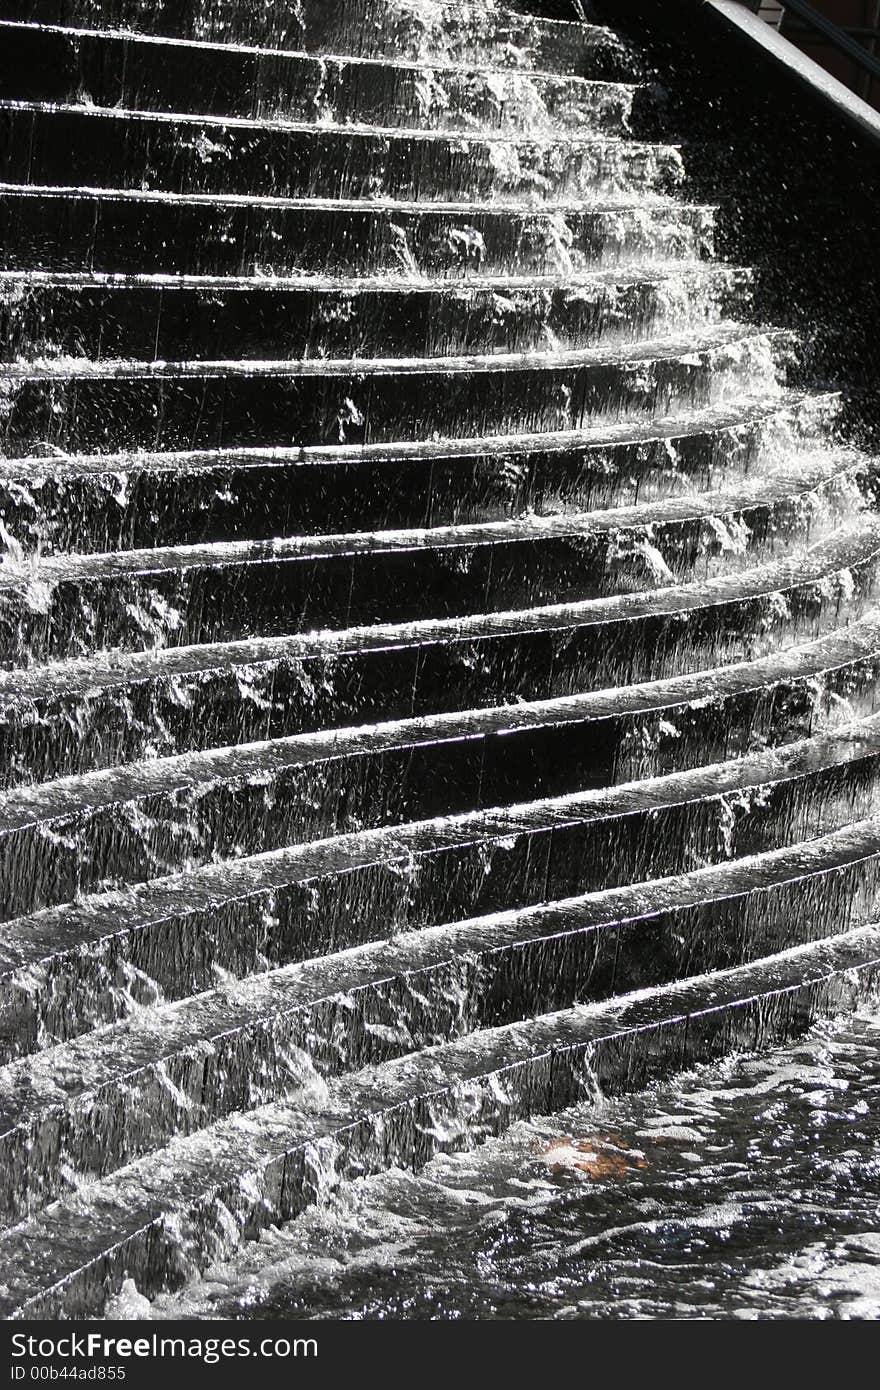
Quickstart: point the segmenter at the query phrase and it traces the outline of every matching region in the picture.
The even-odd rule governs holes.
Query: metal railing
[[[880,58],[868,49],[860,39],[875,43],[880,36],[880,28],[870,28],[863,26],[856,29],[847,29],[830,20],[806,0],[776,0],[777,5],[784,11],[784,19],[793,16],[798,22],[798,33],[803,34],[804,30],[816,35],[818,39],[855,64],[860,73],[869,81],[880,81]],[[756,13],[767,7],[766,0],[744,0],[748,7]]]

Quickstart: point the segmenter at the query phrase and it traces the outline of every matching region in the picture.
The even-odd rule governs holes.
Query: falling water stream
[[[644,139],[644,112],[657,97],[638,47],[601,24],[462,0],[265,0],[0,0],[0,1315],[62,1318],[110,1312],[331,1316],[655,1316],[682,1313],[862,1314],[876,1309],[876,1015],[866,1010],[880,966],[880,543],[876,462],[851,439],[838,383],[804,386],[799,341],[756,315],[750,270],[716,254],[716,207],[689,196],[687,131]],[[439,1231],[449,1256],[443,1280],[430,1272]],[[847,1198],[830,1216],[832,1178]]]

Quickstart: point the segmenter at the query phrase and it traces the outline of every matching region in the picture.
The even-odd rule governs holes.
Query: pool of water
[[[759,1057],[735,1057],[635,1096],[580,1106],[549,1118],[522,1124],[473,1153],[436,1159],[417,1176],[398,1171],[347,1185],[283,1230],[273,1230],[182,1293],[157,1300],[152,1317],[420,1319],[871,1318],[880,1316],[880,1008],[871,1006],[844,1022],[822,1025],[801,1041]]]

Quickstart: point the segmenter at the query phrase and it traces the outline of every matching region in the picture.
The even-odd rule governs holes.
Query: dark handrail
[[[880,79],[880,60],[838,25],[828,19],[805,0],[779,0],[780,4],[807,25],[825,38],[829,44],[855,63],[865,72],[874,78]],[[756,13],[760,7],[761,0],[745,0],[749,7]]]

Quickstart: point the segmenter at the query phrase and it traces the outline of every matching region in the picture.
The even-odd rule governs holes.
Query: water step
[[[753,739],[795,739],[809,721],[810,693],[821,711],[821,687],[815,683],[823,668],[795,653],[787,678],[770,660],[608,690],[338,728],[132,763],[7,791],[0,800],[0,862],[4,868],[0,914],[7,919],[102,889],[146,880],[208,862],[238,857],[327,836],[525,799],[537,784],[550,796],[703,765],[750,749]],[[851,692],[857,708],[873,700],[854,670]],[[861,652],[854,665],[871,668],[873,654]]]
[[[464,524],[535,513],[540,515],[621,507],[731,485],[778,459],[812,451],[832,436],[839,398],[783,392],[755,399],[749,397],[671,417],[591,426],[585,430],[527,433],[428,442],[395,440],[386,445],[344,445],[72,455],[59,452],[0,459],[0,509],[5,549],[18,553],[134,549],[293,534],[325,534],[332,531]]]
[[[12,1222],[59,1196],[67,1188],[100,1178],[172,1139],[202,1129],[222,1116],[276,1100],[291,1090],[291,1061],[304,1053],[320,1074],[331,1076],[449,1042],[476,1029],[504,1025],[577,1002],[595,1001],[749,961],[874,920],[880,896],[880,820],[868,820],[796,848],[782,850],[677,877],[424,929],[369,946],[297,964],[166,1007],[138,1013],[132,1021],[0,1069],[0,1213]],[[824,897],[822,918],[810,917],[819,883]]]
[[[108,647],[187,645],[304,630],[466,615],[470,613],[610,596],[743,570],[788,544],[792,556],[825,537],[858,501],[867,463],[861,456],[831,454],[731,489],[599,512],[577,513],[426,529],[281,538],[90,555],[58,555],[6,566],[0,573],[0,650],[8,666],[77,655],[103,642]]]
[[[678,264],[567,276],[493,276],[455,281],[387,275],[373,279],[338,279],[137,275],[126,277],[43,272],[0,272],[0,361],[60,358],[184,361],[230,358],[232,348],[239,359],[449,356],[456,353],[483,354],[632,342],[710,324],[745,307],[749,278],[745,270],[703,262]]]
[[[443,621],[439,620],[136,653],[106,653],[96,657],[0,674],[4,785],[28,783],[158,755],[265,740],[355,720],[483,706],[497,700],[546,698],[701,670],[711,659],[735,662],[815,634],[857,615],[875,592],[878,539],[869,533],[857,542],[848,534],[816,547],[804,562],[775,562],[733,577],[632,596]]]
[[[5,364],[0,373],[3,402],[2,441],[7,456],[53,448],[68,451],[203,448],[369,443],[548,430],[572,430],[649,411],[661,415],[723,402],[761,386],[772,395],[774,353],[784,348],[785,337],[735,323],[695,329],[689,339],[661,338],[621,346],[470,356],[325,360],[154,362],[72,359]]]
[[[697,584],[670,586],[608,598],[447,620],[423,619],[411,625],[376,628],[355,638],[365,647],[429,645],[445,639],[465,641],[564,629],[579,640],[582,680],[591,680],[584,673],[595,667],[597,681],[605,674],[616,685],[653,672],[652,659],[661,670],[696,668],[712,657],[730,661],[769,650],[772,644],[817,636],[863,611],[875,592],[880,548],[877,526],[866,522],[857,530],[844,528],[799,557],[783,559]],[[147,606],[134,609],[142,634],[168,639],[168,606],[156,591]],[[89,754],[112,758],[116,746],[110,731],[117,722],[106,725],[106,748],[101,731],[77,718],[73,726]],[[167,653],[169,676],[168,699],[177,706],[176,679],[193,664],[193,650],[182,641]],[[320,685],[299,674],[300,653],[296,654],[288,680],[299,685],[299,694],[314,716],[321,717]],[[33,624],[23,628],[18,642],[25,662],[45,656],[52,631],[38,632]],[[163,728],[148,700],[141,712],[150,715],[145,732],[148,749],[163,744]],[[114,653],[106,651],[98,661],[86,661],[84,669],[96,693],[103,683],[96,667],[111,671]],[[262,687],[255,672],[254,713],[273,699],[274,671]],[[16,709],[15,684],[28,678],[13,668],[6,679],[4,709]],[[125,732],[121,747],[139,747],[137,725]],[[22,685],[24,727],[32,722],[27,703],[29,686]],[[250,700],[248,676],[237,688],[239,702]],[[169,730],[183,717],[183,738],[190,723],[185,711],[169,719]],[[255,665],[266,658],[258,637],[252,653]],[[457,677],[473,665],[465,647]],[[71,664],[62,661],[53,667],[64,681]],[[46,592],[38,589],[29,600],[35,609]],[[209,739],[219,710],[204,725]],[[72,676],[70,689],[73,696],[84,693]],[[221,659],[231,644],[215,644]],[[92,642],[99,643],[101,631],[95,626]],[[290,640],[289,627],[278,641]],[[133,655],[122,652],[123,665]]]
[[[594,200],[556,203],[501,199],[427,205],[386,200],[301,200],[264,196],[188,194],[80,187],[43,187],[2,183],[0,187],[0,269],[128,273],[283,275],[298,273],[363,275],[390,271],[455,278],[489,272],[554,274],[604,265],[705,258],[712,254],[715,211],[711,206],[678,202],[661,197],[599,204]]]
[[[699,670],[711,662],[753,659],[857,614],[874,590],[878,543],[870,531],[857,543],[847,532],[813,548],[804,562],[775,562],[711,581],[617,598],[469,616],[137,652],[108,652],[92,657],[0,672],[0,749],[5,787],[42,780],[157,755],[264,740],[328,726],[596,690]],[[835,636],[832,629],[816,656],[821,663],[837,641],[860,663],[852,629]]]
[[[724,401],[760,386],[773,395],[773,355],[787,343],[786,336],[732,323],[696,328],[689,338],[662,337],[636,343],[565,350],[441,357],[165,362],[59,359],[6,364],[0,372],[4,401],[4,440],[7,454],[29,449],[152,448],[265,446],[266,442],[304,447],[331,442],[371,443],[477,434],[572,430],[648,411],[661,415]],[[444,386],[433,409],[426,398],[424,377],[438,378]]]
[[[878,723],[877,716],[771,750],[643,781],[335,837],[219,863],[81,898],[6,923],[0,969],[0,1058],[6,1062],[136,1013],[141,1006],[200,994],[232,976],[240,978],[466,916],[507,912],[634,882],[642,875],[667,878],[810,841],[878,809]]]
[[[236,0],[192,0],[171,10],[130,0],[2,0],[0,18],[54,25],[116,30],[233,45],[246,45],[323,54],[428,59],[434,64],[490,62],[513,69],[544,68],[565,73],[614,73],[630,70],[637,64],[613,32],[600,26],[539,18],[486,0],[445,0],[430,6],[406,0],[388,4],[381,0],[347,0],[347,4],[328,8],[324,0],[309,0],[281,12],[265,6],[251,9]]]
[[[588,195],[596,201],[673,190],[683,174],[678,148],[598,135],[518,136],[479,133],[451,136],[441,131],[352,126],[333,128],[283,120],[261,120],[0,101],[0,154],[6,183],[56,183],[181,192],[259,194],[320,198],[378,198],[446,202],[461,198],[525,196],[537,201]]]
[[[506,1128],[514,1119],[571,1105],[598,1081],[606,1092],[615,1093],[731,1048],[788,1037],[804,1028],[818,1014],[849,1006],[872,986],[880,959],[880,932],[870,925],[736,968],[482,1032],[416,1056],[395,1059],[323,1086],[302,1063],[300,1087],[286,1100],[222,1121],[197,1135],[178,1140],[10,1230],[0,1239],[5,1281],[4,1317],[76,1315],[98,1312],[127,1273],[147,1295],[180,1283],[271,1223],[295,1215],[340,1178],[398,1166],[418,1167],[436,1152],[469,1146]]]
[[[92,106],[239,116],[246,118],[280,117],[341,125],[357,122],[409,126],[426,123],[435,129],[470,132],[476,128],[542,132],[564,129],[625,134],[636,89],[633,84],[504,67],[455,66],[436,61],[418,63],[392,57],[354,58],[300,53],[194,40],[177,40],[135,33],[0,21],[0,88],[9,99],[85,103]]]

